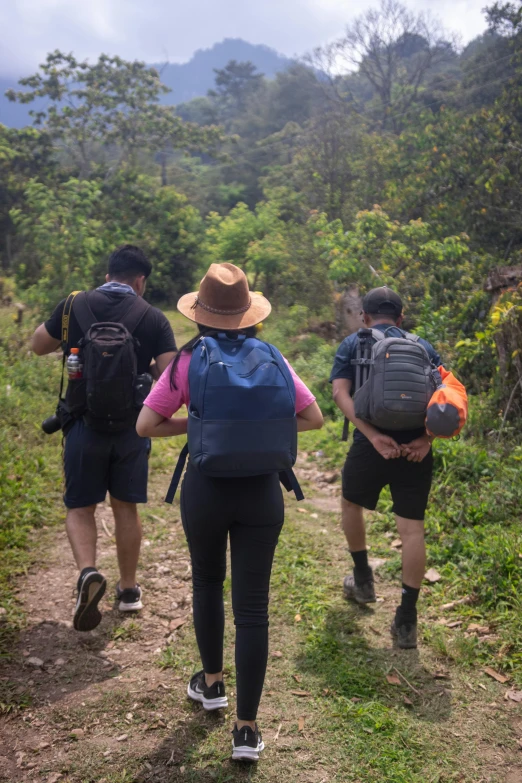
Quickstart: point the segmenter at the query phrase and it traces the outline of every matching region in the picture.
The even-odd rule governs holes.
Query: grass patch
[[[62,490],[61,453],[61,440],[59,432],[53,436],[46,436],[40,428],[41,421],[54,412],[57,400],[61,365],[55,356],[39,358],[28,351],[28,340],[31,332],[30,327],[17,328],[10,319],[10,307],[0,310],[1,337],[0,342],[0,483],[2,487],[0,498],[0,606],[7,611],[0,629],[0,655],[5,655],[11,645],[13,629],[22,621],[13,590],[16,576],[23,572],[32,559],[28,547],[32,531],[64,519],[60,510],[60,498]]]

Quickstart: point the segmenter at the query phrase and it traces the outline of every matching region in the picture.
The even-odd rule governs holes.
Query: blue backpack
[[[297,423],[295,411],[295,385],[285,360],[274,346],[243,335],[231,338],[222,332],[215,337],[202,337],[193,350],[189,371],[188,442],[181,453],[165,501],[172,503],[188,454],[191,464],[205,475],[215,477],[243,477],[277,473],[288,492],[293,489],[299,501],[304,497],[292,469],[297,457]]]

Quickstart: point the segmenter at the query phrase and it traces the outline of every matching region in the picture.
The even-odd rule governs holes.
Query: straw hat
[[[242,329],[256,325],[266,318],[271,313],[271,304],[263,295],[249,291],[247,276],[241,269],[230,263],[211,264],[201,283],[199,291],[186,294],[179,299],[177,308],[186,317],[202,325],[219,329],[232,330]]]

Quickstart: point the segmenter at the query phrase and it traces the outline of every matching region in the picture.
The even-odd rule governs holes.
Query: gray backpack
[[[418,336],[403,331],[401,337],[391,336],[377,329],[360,329],[358,333],[358,344],[356,358],[352,360],[356,372],[354,402],[356,416],[380,429],[394,431],[419,429],[424,427],[428,404],[438,384],[437,380],[438,372],[433,366],[426,350],[419,342]]]

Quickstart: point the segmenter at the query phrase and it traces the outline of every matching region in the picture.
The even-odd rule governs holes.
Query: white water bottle
[[[81,379],[82,377],[83,366],[80,362],[79,352],[79,348],[72,348],[66,362],[67,366],[67,372],[69,380],[74,380]]]

